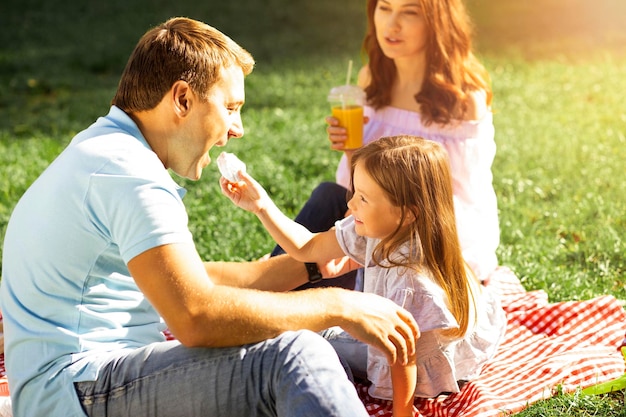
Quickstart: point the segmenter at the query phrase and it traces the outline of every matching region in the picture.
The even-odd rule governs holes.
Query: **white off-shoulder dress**
[[[496,145],[494,139],[495,132],[492,113],[488,111],[482,119],[473,121],[452,121],[445,125],[435,124],[425,125],[419,113],[392,107],[386,107],[376,110],[366,105],[364,113],[370,120],[364,127],[364,145],[385,136],[412,135],[437,142],[443,145],[448,152],[453,183],[454,202],[458,233],[464,258],[478,277],[485,281],[498,265],[496,254],[500,236],[496,195],[493,186],[493,178],[491,170],[496,151]],[[350,189],[350,171],[344,154],[339,164],[336,174],[336,183]]]

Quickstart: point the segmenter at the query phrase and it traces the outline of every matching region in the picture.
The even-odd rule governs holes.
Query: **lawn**
[[[228,150],[236,152],[284,210],[294,215],[320,180],[332,180],[339,153],[329,150],[323,119],[327,113],[326,90],[344,80],[348,59],[361,64],[360,44],[364,26],[364,0],[278,0],[225,2],[88,0],[79,1],[70,8],[60,0],[3,0],[0,10],[0,237],[17,198],[77,132],[106,112],[125,62],[139,36],[148,28],[174,15],[194,17],[218,27],[254,54],[258,64],[247,80],[247,100],[243,114],[246,136],[230,144]],[[626,99],[626,31],[623,27],[626,5],[623,0],[467,0],[476,25],[476,51],[492,75],[498,153],[493,169],[502,229],[499,261],[515,270],[527,289],[547,290],[551,301],[585,299],[607,293],[626,300]],[[186,199],[193,232],[201,255],[209,259],[255,259],[271,250],[273,243],[254,217],[234,207],[218,193],[218,170],[213,163],[197,183],[176,179],[190,191]],[[521,415],[603,415],[626,416],[623,391],[612,396],[581,400],[567,395],[532,406]],[[211,151],[214,160],[220,150]]]

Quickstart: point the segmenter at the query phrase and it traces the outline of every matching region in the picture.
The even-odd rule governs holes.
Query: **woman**
[[[496,152],[491,105],[492,94],[488,73],[472,52],[470,19],[461,0],[367,0],[368,24],[363,46],[369,61],[359,72],[358,83],[366,92],[364,144],[386,136],[408,134],[418,136],[440,143],[448,151],[452,173],[455,211],[459,236],[463,255],[481,281],[486,281],[498,265],[495,252],[499,243],[499,229],[496,197],[492,184],[491,166]],[[338,166],[335,183],[322,183],[315,190],[295,220],[313,231],[326,230],[347,213],[346,194],[349,184],[349,164],[352,151],[346,151]],[[346,130],[338,125],[338,119],[327,117],[328,131],[332,149],[341,150],[346,139]],[[337,286],[350,287],[354,285],[354,274],[335,279]],[[281,248],[277,247],[272,254],[281,253]]]

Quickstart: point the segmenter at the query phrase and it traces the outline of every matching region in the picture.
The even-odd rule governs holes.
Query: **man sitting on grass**
[[[138,43],[122,76],[109,113],[79,134],[24,194],[13,212],[5,235],[0,299],[6,331],[7,369],[15,416],[232,416],[368,416],[331,346],[314,332],[336,325],[384,352],[391,362],[405,362],[414,352],[418,329],[410,314],[389,300],[374,295],[339,289],[324,289],[280,293],[259,290],[289,290],[308,281],[305,265],[283,256],[259,263],[203,263],[195,249],[182,199],[184,191],[175,184],[167,170],[196,181],[210,161],[208,151],[244,134],[240,111],[244,103],[244,76],[252,71],[253,58],[232,40],[204,23],[177,17],[147,32]],[[167,325],[177,340],[166,342],[162,333]]]

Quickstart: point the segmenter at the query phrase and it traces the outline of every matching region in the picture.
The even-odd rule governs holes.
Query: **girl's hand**
[[[348,139],[347,133],[347,129],[339,125],[339,120],[332,116],[328,116],[325,120],[328,125],[327,131],[331,145],[331,149],[336,150],[344,150],[346,140]],[[369,119],[368,117],[364,117],[364,124],[368,123]]]
[[[257,214],[267,206],[267,202],[270,198],[264,188],[246,172],[240,171],[238,174],[241,180],[235,183],[231,182],[222,176],[220,179],[220,187],[223,194],[227,197],[237,206],[252,213]]]
[[[319,268],[324,278],[333,278],[338,277],[344,274],[362,267],[362,266],[347,256],[343,256],[345,257],[334,259],[329,261],[325,264],[318,263]]]

